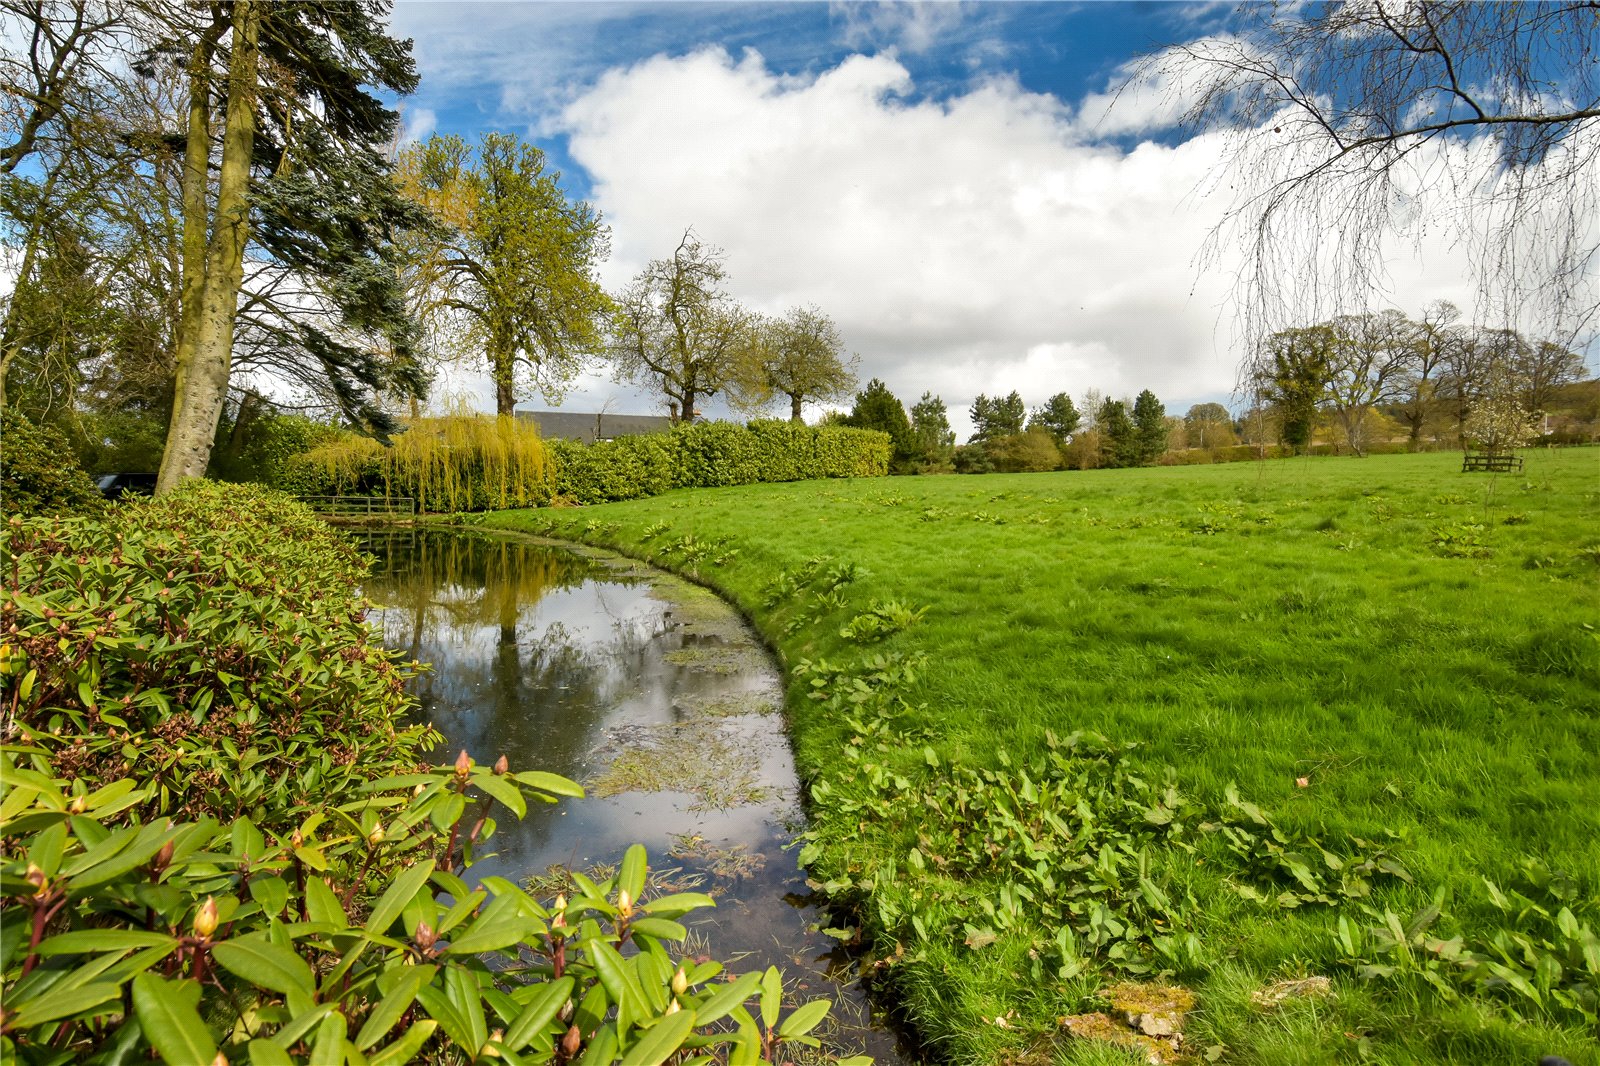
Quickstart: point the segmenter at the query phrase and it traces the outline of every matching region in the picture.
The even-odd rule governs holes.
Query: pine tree
[[[1164,406],[1150,390],[1145,389],[1137,396],[1133,409],[1133,420],[1135,431],[1136,462],[1140,465],[1149,465],[1166,450],[1167,432]]]
[[[246,252],[253,242],[275,267],[300,280],[318,307],[288,307],[281,330],[317,364],[344,411],[381,431],[387,422],[368,394],[379,386],[420,393],[425,384],[412,357],[413,326],[403,304],[389,247],[395,228],[427,224],[420,210],[403,198],[378,147],[392,140],[399,116],[367,88],[404,95],[418,82],[409,44],[386,35],[387,4],[378,2],[318,4],[233,0],[204,9],[172,8],[166,39],[152,43],[147,62],[181,54],[189,93],[182,185],[183,240],[175,396],[157,492],[169,492],[181,479],[204,475],[229,383]],[[211,159],[221,160],[212,179]]]

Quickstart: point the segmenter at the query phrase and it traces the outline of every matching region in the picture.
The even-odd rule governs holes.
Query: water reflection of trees
[[[421,532],[372,538],[367,547],[376,558],[365,588],[369,597],[384,607],[382,620],[388,642],[418,659],[424,638],[430,631],[494,625],[503,643],[515,643],[517,622],[551,590],[577,587],[596,574],[597,565],[571,552],[528,542],[459,533]],[[403,618],[408,624],[403,631],[397,623]]]
[[[373,618],[388,644],[433,667],[413,683],[421,715],[445,734],[445,757],[463,747],[479,762],[491,762],[503,753],[516,769],[541,769],[582,779],[590,753],[602,744],[607,723],[638,711],[633,705],[655,696],[648,679],[662,670],[651,643],[666,630],[662,607],[644,587],[621,582],[604,567],[560,548],[488,537],[426,533],[368,544],[376,559],[366,593],[378,606]],[[534,811],[521,824],[503,824],[495,847],[512,867],[538,853],[550,840],[558,810]]]

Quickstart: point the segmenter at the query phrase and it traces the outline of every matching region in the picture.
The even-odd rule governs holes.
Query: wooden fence
[[[380,519],[413,518],[417,513],[417,500],[410,497],[344,496],[298,496],[298,500],[317,512],[330,517],[353,519]]]

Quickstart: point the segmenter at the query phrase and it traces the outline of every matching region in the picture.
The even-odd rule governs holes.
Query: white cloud
[[[1191,258],[1216,216],[1187,197],[1216,161],[1214,145],[1198,140],[1173,148],[1147,144],[1129,153],[1085,143],[1070,108],[1007,80],[990,81],[945,102],[908,102],[910,75],[892,56],[855,56],[811,79],[779,78],[753,52],[736,59],[715,48],[611,71],[563,114],[572,155],[593,177],[596,200],[614,229],[614,252],[607,281],[620,284],[649,258],[667,254],[686,225],[726,251],[734,291],[766,312],[813,301],[838,320],[850,347],[861,354],[863,377],[880,376],[909,404],[928,388],[963,415],[974,394],[1018,391],[1033,405],[1054,393],[1096,387],[1115,394],[1151,387],[1173,406],[1228,391],[1235,361],[1212,342],[1223,285],[1215,276],[1195,281]]]
[[[869,0],[865,2],[842,2],[835,0],[830,6],[830,12],[842,22],[842,40],[848,47],[877,50],[893,46],[911,54],[926,53],[942,41],[965,20],[962,5],[956,0]]]

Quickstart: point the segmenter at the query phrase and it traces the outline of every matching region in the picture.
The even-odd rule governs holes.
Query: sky
[[[1190,137],[1176,127],[1175,102],[1150,91],[1118,92],[1134,59],[1165,46],[1228,31],[1232,3],[402,3],[392,15],[392,32],[413,39],[422,85],[403,105],[407,135],[515,133],[544,149],[570,197],[593,203],[611,229],[613,251],[599,271],[604,285],[620,288],[651,259],[669,255],[687,228],[725,253],[731,293],[745,306],[770,315],[812,304],[836,320],[865,380],[880,377],[909,407],[926,391],[942,397],[962,441],[974,395],[1019,392],[1031,408],[1058,392],[1129,397],[1148,387],[1177,415],[1199,402],[1232,401],[1238,358],[1231,251],[1202,262],[1201,247],[1230,203],[1217,180],[1223,147],[1215,135]],[[1391,255],[1386,304],[1415,315],[1433,298],[1471,305],[1473,287],[1456,258],[1437,248]],[[563,410],[664,414],[664,401],[599,370],[580,379],[560,401]],[[493,406],[483,375],[456,372],[437,390]],[[536,394],[518,406],[527,410],[556,406]],[[715,399],[703,408],[710,418],[728,414]]]

